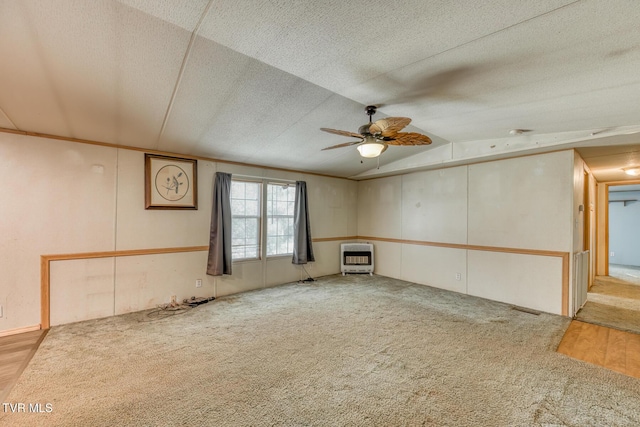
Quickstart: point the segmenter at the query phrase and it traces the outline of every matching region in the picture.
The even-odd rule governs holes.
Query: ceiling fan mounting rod
[[[370,105],[365,107],[366,114],[369,116],[369,123],[372,123],[372,115],[374,115],[376,113],[377,109],[377,107],[373,105]]]

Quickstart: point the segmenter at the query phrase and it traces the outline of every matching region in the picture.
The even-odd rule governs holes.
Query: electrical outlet
[[[4,306],[0,305],[0,318],[4,317],[3,316],[3,307]]]
[[[176,304],[177,303],[177,299],[175,295],[172,295],[170,299],[170,303],[172,304]]]
[[[614,252],[610,252],[610,256],[613,257],[615,256],[615,253]]]
[[[198,288],[202,287],[202,279],[196,279],[196,285],[194,285]]]
[[[456,280],[460,281],[461,279],[461,273],[456,273]]]

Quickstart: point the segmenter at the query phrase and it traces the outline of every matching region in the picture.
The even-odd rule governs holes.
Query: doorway
[[[607,185],[606,197],[600,199],[605,203],[605,221],[599,221],[599,227],[606,226],[605,233],[599,232],[605,236],[604,248],[598,252],[606,259],[606,268],[603,274],[596,276],[587,294],[587,302],[576,315],[577,320],[632,332],[640,333],[640,224],[636,218],[640,218],[640,184],[624,185]]]

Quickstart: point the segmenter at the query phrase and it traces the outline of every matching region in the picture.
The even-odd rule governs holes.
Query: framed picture
[[[145,154],[145,209],[197,209],[197,160],[149,154]]]

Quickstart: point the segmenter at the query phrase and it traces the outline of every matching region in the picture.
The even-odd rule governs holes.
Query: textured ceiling
[[[634,180],[638,181],[640,177],[627,176],[623,173],[622,168],[628,168],[636,166],[640,166],[640,145],[605,145],[605,146],[577,148],[577,150],[582,158],[587,162],[596,179],[600,182],[604,182]]]
[[[377,1],[213,0],[166,1],[154,0],[0,0],[0,127],[113,143],[239,162],[352,177],[365,177],[567,147],[640,144],[640,11],[640,2],[632,0],[592,1],[544,0],[533,2],[494,0],[485,2],[420,0]],[[325,151],[320,148],[351,140],[321,132],[320,126],[355,131],[367,121],[364,105],[380,105],[378,117],[405,116],[413,119],[411,130],[428,134],[435,143],[426,147],[390,147],[378,160],[361,159],[354,147]],[[525,134],[510,136],[509,129],[526,129]],[[606,167],[620,171],[614,160]]]

